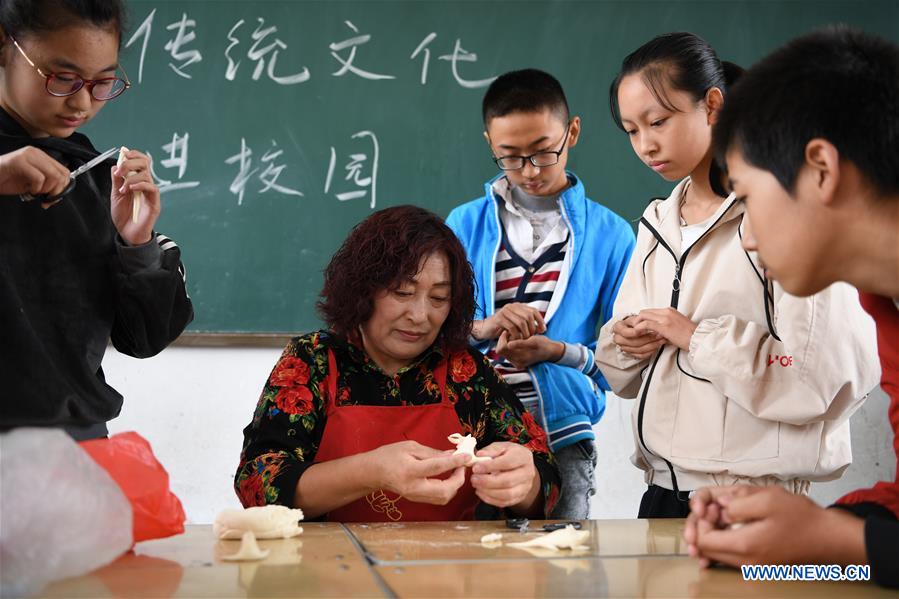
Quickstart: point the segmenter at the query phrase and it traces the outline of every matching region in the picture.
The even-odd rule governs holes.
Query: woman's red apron
[[[437,404],[406,406],[337,405],[338,391],[337,387],[338,371],[333,351],[328,349],[329,368],[325,404],[327,419],[315,462],[323,462],[366,452],[388,444],[409,440],[437,449],[451,449],[452,445],[447,438],[450,434],[462,432],[463,428],[452,403],[448,401],[445,388],[448,369],[446,360],[441,361],[434,371],[434,378],[440,388],[441,402]],[[466,471],[466,481],[447,506],[413,502],[386,490],[379,490],[342,507],[332,510],[327,516],[327,520],[344,522],[437,521],[472,520],[478,500]]]

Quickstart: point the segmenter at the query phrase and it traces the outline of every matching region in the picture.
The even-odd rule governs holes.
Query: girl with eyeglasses
[[[178,336],[193,316],[177,245],[153,231],[160,212],[160,193],[151,176],[149,157],[138,151],[128,151],[122,164],[115,166],[114,158],[70,180],[70,172],[99,155],[97,149],[77,129],[95,117],[106,103],[131,86],[118,61],[125,7],[117,0],[4,0],[0,5],[0,325],[5,341],[0,348],[0,382],[5,396],[0,405],[0,431],[20,426],[61,426],[78,440],[107,435],[106,422],[119,413],[123,398],[105,382],[101,362],[109,338],[119,351],[139,358],[156,354]],[[138,191],[144,197],[139,211],[133,208]]]
[[[746,226],[742,201],[723,190],[711,147],[712,129],[740,68],[721,61],[708,43],[691,33],[671,33],[656,37],[626,57],[609,91],[614,122],[625,132],[637,157],[665,180],[678,183],[668,198],[652,200],[639,222],[637,244],[609,321],[602,327],[596,352],[597,364],[618,396],[637,399],[632,415],[636,449],[632,461],[645,472],[647,487],[639,508],[640,518],[687,517],[690,492],[701,487],[744,483],[757,486],[779,485],[794,493],[808,494],[810,482],[837,479],[851,462],[849,418],[877,381],[874,328],[850,286],[834,286],[806,299],[789,295],[768,279],[763,265],[740,246]]]

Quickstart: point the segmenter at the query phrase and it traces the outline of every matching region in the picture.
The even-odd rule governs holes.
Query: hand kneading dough
[[[577,551],[589,549],[589,546],[582,544],[586,542],[590,535],[590,531],[582,531],[576,530],[573,526],[569,525],[564,528],[549,533],[530,540],[525,542],[511,543],[507,543],[507,546],[520,548],[537,547],[555,550],[564,549],[569,549]]]
[[[214,522],[213,531],[218,539],[240,539],[246,531],[253,532],[256,538],[264,539],[288,538],[301,534],[303,530],[298,523],[304,517],[301,509],[292,509],[278,505],[269,505],[261,507],[252,507],[241,510],[235,509],[226,509],[219,513]]]
[[[470,466],[479,462],[489,461],[493,458],[487,457],[479,457],[474,454],[476,446],[477,440],[470,435],[461,436],[458,432],[448,436],[448,440],[457,446],[457,448],[453,455],[459,454],[469,456],[469,458],[465,465]]]
[[[269,549],[263,550],[259,548],[254,535],[252,531],[248,531],[243,534],[240,547],[237,553],[220,557],[226,561],[252,561],[265,559],[270,553]]]

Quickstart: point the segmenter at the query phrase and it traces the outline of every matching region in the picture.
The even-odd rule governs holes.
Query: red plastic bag
[[[133,537],[135,543],[146,540],[167,537],[183,533],[185,516],[181,503],[169,488],[169,478],[166,471],[156,458],[147,440],[134,431],[114,435],[107,439],[98,439],[80,442],[81,446],[117,483],[131,504],[133,512]]]

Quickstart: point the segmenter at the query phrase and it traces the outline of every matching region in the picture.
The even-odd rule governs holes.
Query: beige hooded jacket
[[[631,461],[646,472],[646,483],[682,491],[731,483],[780,484],[795,492],[807,492],[808,482],[836,479],[851,462],[849,418],[879,379],[874,323],[861,307],[855,289],[840,283],[806,299],[792,296],[763,278],[756,257],[745,252],[741,245],[743,205],[732,196],[726,199],[712,217],[709,229],[689,248],[681,248],[680,199],[690,179],[683,180],[666,200],[652,201],[640,222],[636,247],[614,306],[614,315],[601,330],[596,351],[596,362],[617,396],[637,399],[632,416],[636,449]],[[660,308],[672,306],[698,324],[687,353],[668,343],[649,359],[639,360],[621,351],[612,341],[612,327],[617,321],[644,308]]]

